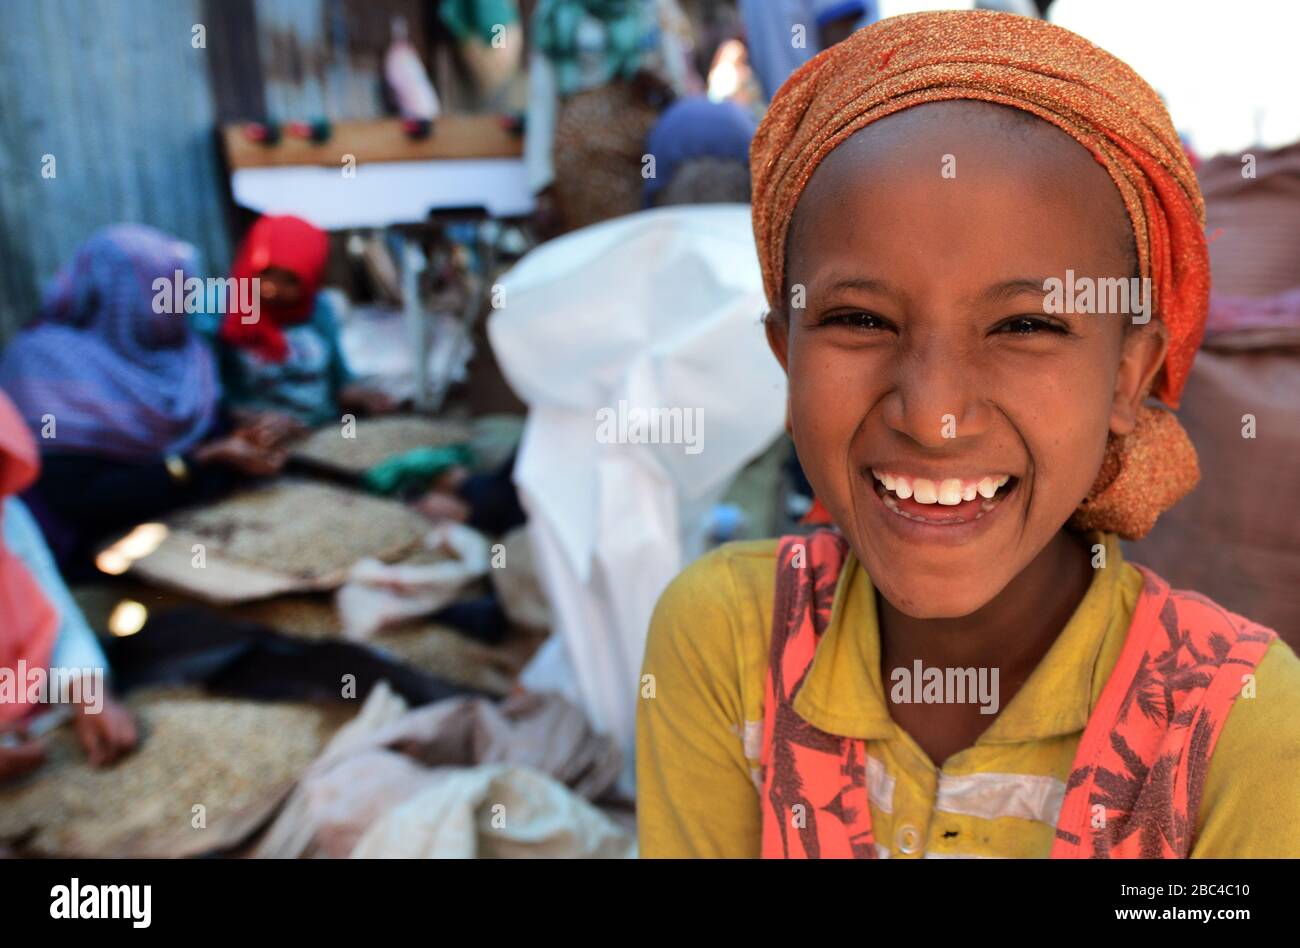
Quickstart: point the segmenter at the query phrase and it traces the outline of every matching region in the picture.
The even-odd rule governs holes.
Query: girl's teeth
[[[998,490],[1010,480],[1010,475],[986,476],[977,481],[965,482],[957,478],[948,478],[937,482],[924,478],[913,478],[881,472],[873,469],[872,473],[884,486],[890,496],[905,500],[912,499],[921,504],[937,504],[951,506],[981,498],[985,501],[981,506],[983,510],[990,510],[994,504],[989,503],[995,496]]]
[[[938,488],[937,499],[940,505],[954,506],[962,502],[962,486],[960,480],[953,478],[942,480]]]
[[[922,504],[935,504],[938,499],[937,486],[931,481],[923,478],[919,478],[914,481],[912,487],[915,501]]]

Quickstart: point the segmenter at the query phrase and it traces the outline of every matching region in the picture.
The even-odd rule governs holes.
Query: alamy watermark
[[[999,672],[997,668],[924,667],[921,659],[915,659],[911,668],[897,667],[889,674],[892,682],[891,698],[895,704],[979,704],[981,714],[997,714],[999,706]]]
[[[113,885],[82,884],[78,877],[72,877],[68,885],[57,885],[51,888],[50,917],[54,919],[121,919],[131,921],[133,928],[140,929],[150,927],[152,886],[148,884]]]
[[[620,400],[616,409],[602,406],[596,413],[597,428],[596,439],[600,444],[681,444],[688,455],[700,454],[703,447],[703,408],[630,406],[626,400]]]
[[[1073,270],[1066,270],[1065,279],[1053,277],[1044,280],[1043,289],[1046,294],[1043,303],[1044,312],[1054,314],[1062,313],[1075,314],[1122,315],[1131,316],[1135,324],[1141,325],[1151,321],[1152,296],[1149,278],[1104,278],[1076,277]]]
[[[241,323],[253,325],[260,320],[260,278],[215,277],[204,279],[197,277],[186,278],[183,271],[177,269],[172,277],[158,277],[153,281],[152,288],[155,294],[152,301],[153,311],[158,314],[192,314],[207,311],[222,314],[237,311],[241,313]]]
[[[0,704],[25,704],[31,706],[46,704],[81,705],[89,715],[102,712],[106,692],[104,668],[47,667],[39,664],[29,666],[25,659],[20,659],[14,668],[0,666]]]

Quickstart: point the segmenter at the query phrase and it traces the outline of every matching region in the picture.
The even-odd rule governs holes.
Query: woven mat
[[[153,689],[133,695],[125,702],[136,715],[141,741],[135,752],[108,769],[90,768],[69,724],[50,736],[48,761],[39,770],[17,782],[0,786],[0,841],[30,855],[118,858],[179,857],[226,850],[238,844],[264,823],[334,732],[356,709],[328,709],[301,703],[274,703],[207,697],[192,689]]]
[[[164,521],[169,533],[155,550],[131,565],[135,577],[217,604],[244,602],[288,593],[329,590],[341,585],[351,565],[370,556],[390,563],[403,558],[419,547],[428,523],[402,504],[332,485],[287,479],[269,486],[242,493],[210,506],[181,512]],[[196,548],[202,546],[203,567],[196,566]]]
[[[419,416],[390,416],[354,421],[353,437],[345,437],[343,424],[331,424],[318,429],[290,448],[291,458],[350,475],[361,475],[383,461],[419,448],[436,447],[470,441],[473,431],[466,425],[455,422],[435,420]]]

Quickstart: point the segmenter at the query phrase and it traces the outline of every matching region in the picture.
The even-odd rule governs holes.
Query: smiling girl
[[[1161,100],[1129,67],[1071,33],[1040,21],[1000,14],[945,12],[896,17],[859,32],[798,70],[774,100],[752,147],[755,229],[769,303],[768,339],[789,380],[789,427],[802,465],[832,524],[805,537],[727,545],[689,567],[663,594],[650,630],[638,716],[639,832],[643,856],[906,857],[1297,856],[1300,848],[1300,660],[1271,632],[1124,560],[1117,538],[1139,537],[1197,481],[1195,453],[1171,412],[1145,404],[1150,395],[1175,408],[1204,326],[1209,283],[1201,196]],[[1048,304],[1046,291],[1068,277],[1078,286],[1138,278],[1151,290],[1154,318]],[[979,700],[973,681],[994,682],[992,700]]]

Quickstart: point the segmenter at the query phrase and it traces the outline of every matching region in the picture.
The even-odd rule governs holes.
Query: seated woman
[[[397,407],[387,394],[355,383],[344,360],[336,316],[326,297],[319,293],[329,255],[328,234],[306,221],[292,216],[263,216],[253,225],[238,249],[231,275],[236,281],[258,280],[258,312],[242,302],[253,297],[241,288],[234,296],[238,303],[219,315],[219,324],[203,327],[216,338],[227,407],[236,413],[269,412],[308,428],[339,419],[341,412],[382,413]]]
[[[0,394],[0,561],[0,672],[18,685],[12,694],[0,689],[0,782],[17,777],[39,766],[44,758],[44,742],[25,738],[21,732],[28,719],[43,707],[29,705],[26,685],[34,668],[97,674],[97,689],[75,691],[74,727],[92,765],[108,765],[136,745],[136,730],[130,714],[102,690],[109,672],[103,651],[61,578],[35,521],[15,495],[31,483],[40,466],[33,438],[9,400]]]
[[[37,439],[43,461],[40,479],[26,496],[65,572],[84,573],[101,539],[180,506],[209,498],[229,488],[237,473],[264,476],[279,471],[286,457],[274,444],[282,434],[269,420],[233,432],[221,413],[217,366],[209,347],[191,328],[184,315],[155,311],[156,281],[194,274],[193,247],[157,230],[138,225],[117,225],[98,232],[78,248],[72,261],[52,282],[38,318],[14,337],[0,356],[0,385]]]

